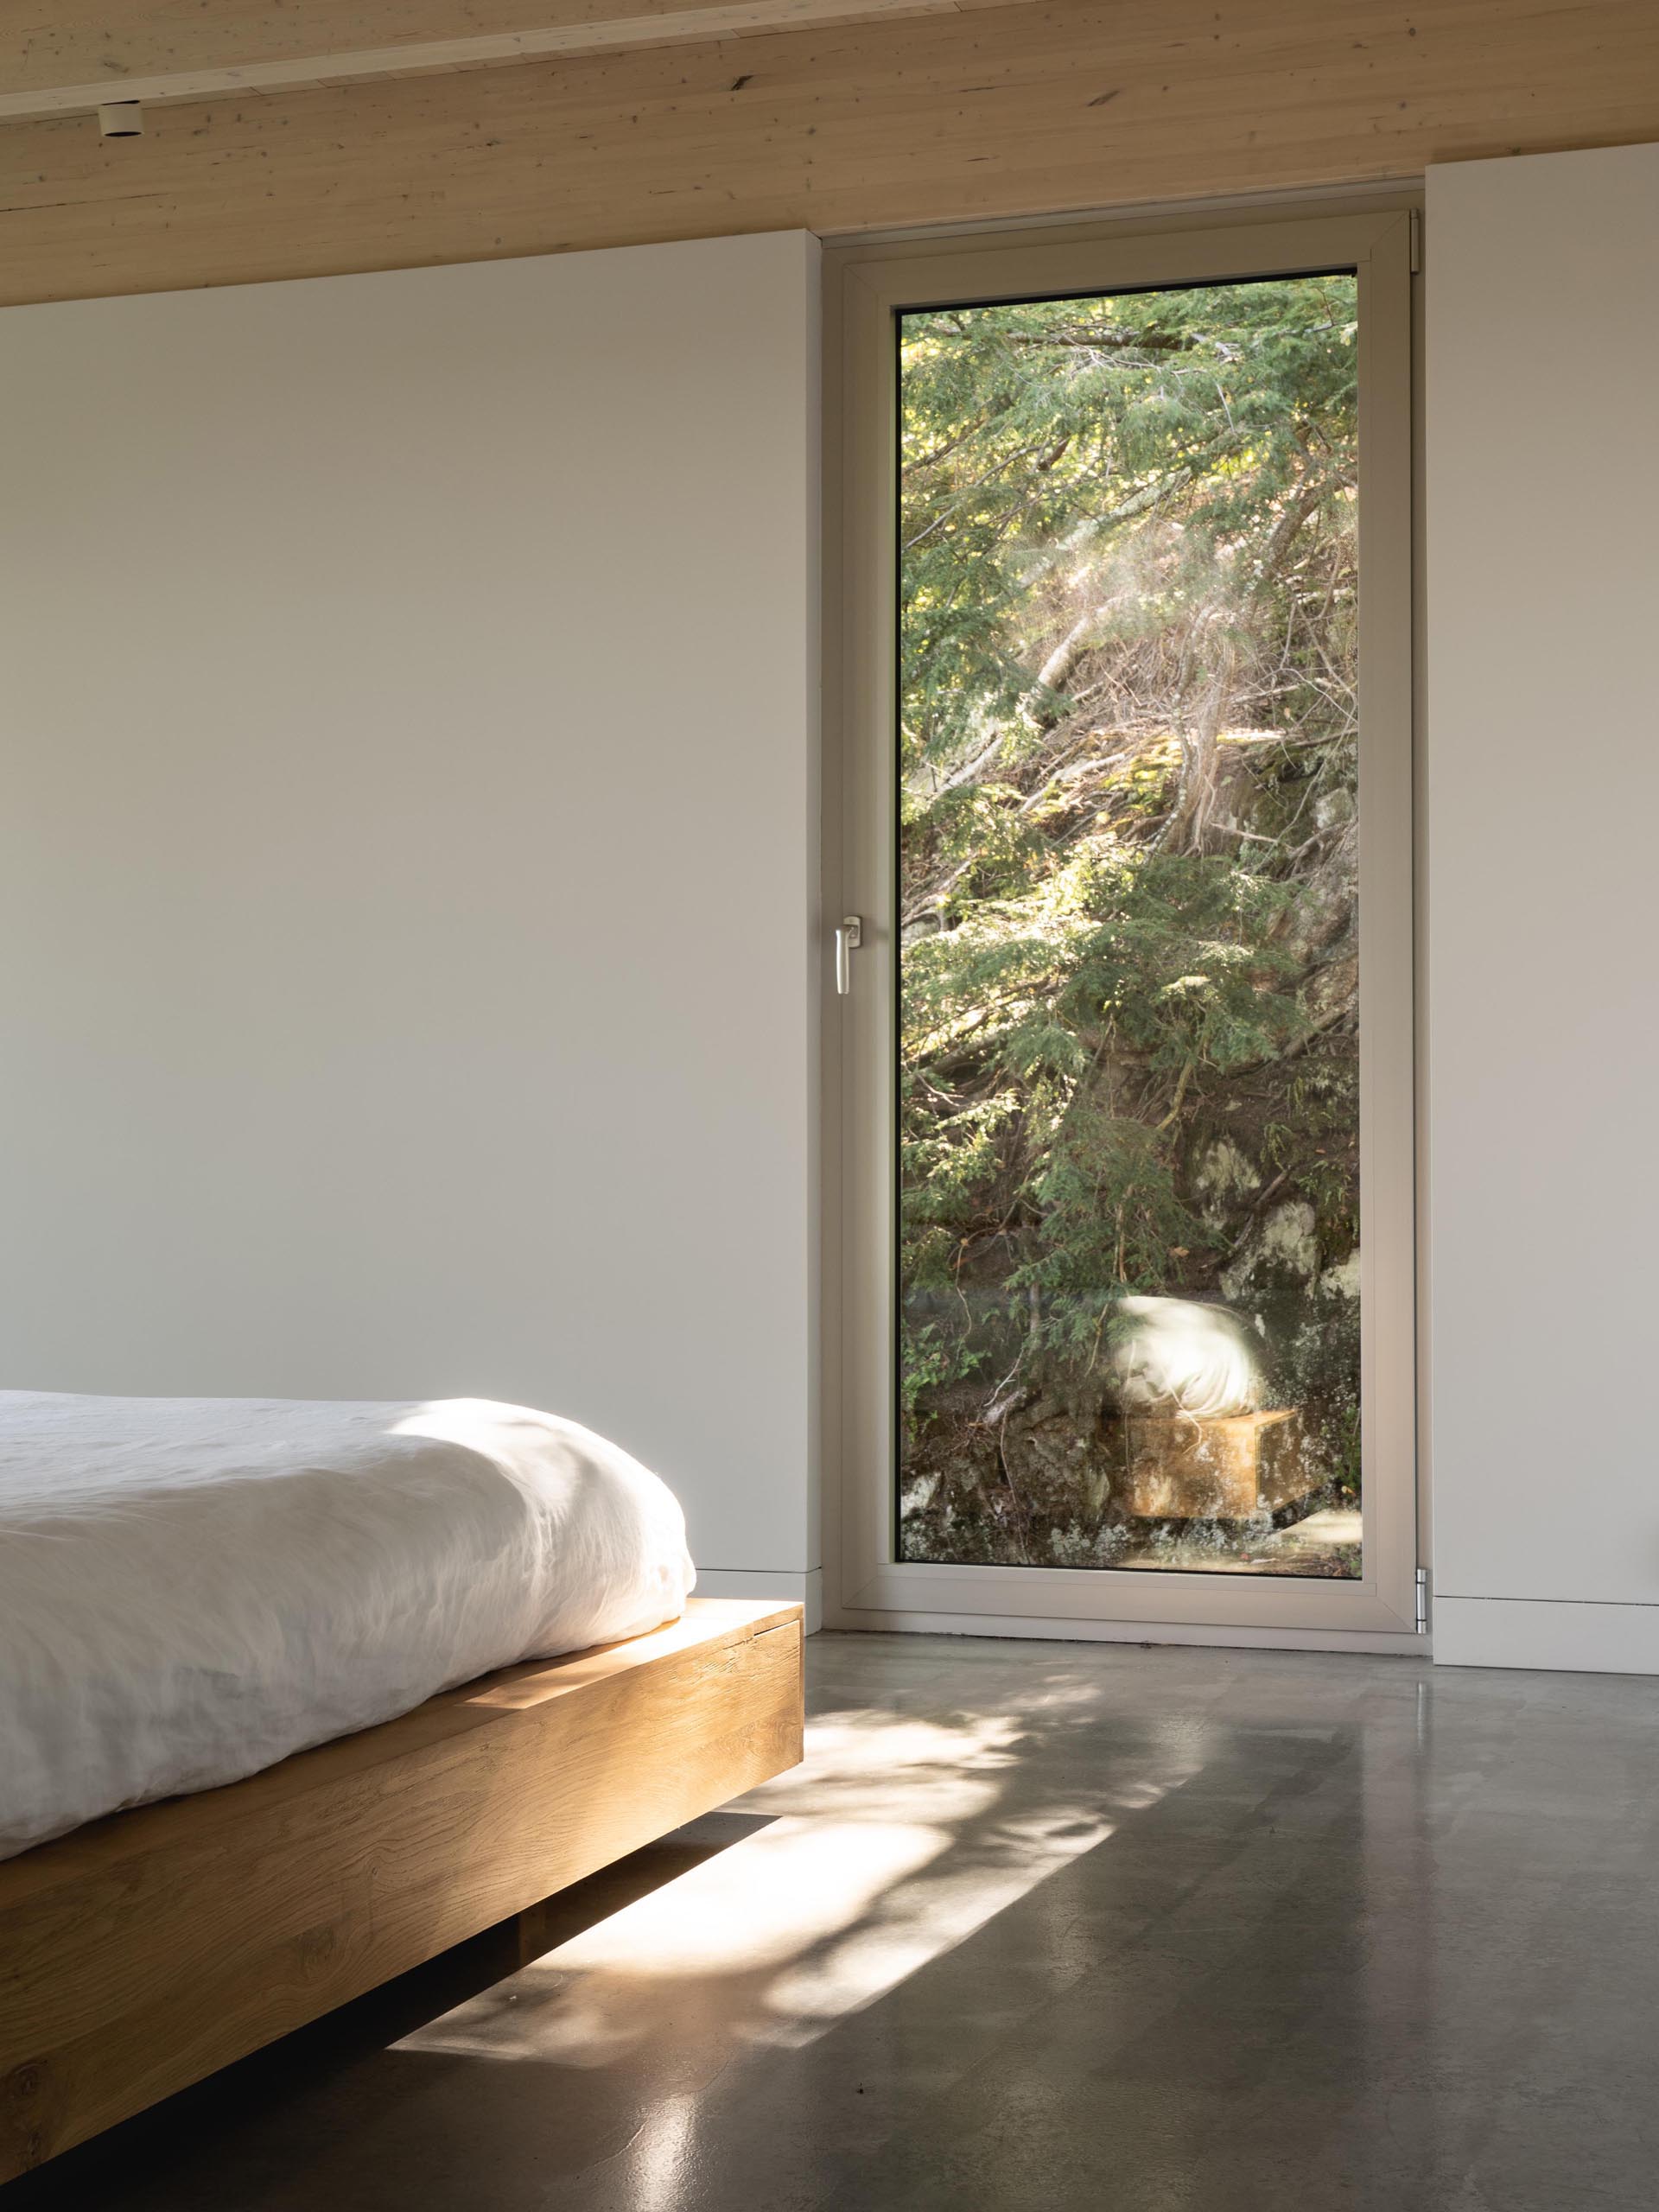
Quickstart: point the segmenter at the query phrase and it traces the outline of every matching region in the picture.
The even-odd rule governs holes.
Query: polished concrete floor
[[[111,2212],[1624,2212],[1659,2204],[1659,1686],[1640,1679],[1442,1670],[1402,1660],[918,1638],[821,1637],[809,1646],[815,1720],[804,1768],[565,1897],[536,1963],[511,1973],[505,1936],[483,1938],[12,2188],[4,2210],[75,2206]]]

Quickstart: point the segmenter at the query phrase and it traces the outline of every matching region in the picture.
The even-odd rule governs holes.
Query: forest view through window
[[[900,315],[899,1558],[907,1560],[1355,1578],[1360,1572],[1357,282],[1332,274]]]

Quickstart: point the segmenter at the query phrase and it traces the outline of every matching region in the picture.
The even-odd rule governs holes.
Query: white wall
[[[486,1394],[561,1408],[618,1438],[675,1484],[714,1585],[803,1592],[817,1562],[813,1444],[816,944],[816,242],[797,234],[10,311],[0,316],[0,723],[4,791],[0,842],[0,1382],[86,1391],[366,1396]]]
[[[1659,146],[1448,166],[1429,173],[1427,203],[1428,851],[1429,1145],[1435,1656],[1454,1662],[1659,1671]]]

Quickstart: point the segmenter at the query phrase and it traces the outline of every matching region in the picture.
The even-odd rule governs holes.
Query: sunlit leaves
[[[1181,1146],[1199,1099],[1298,1052],[1313,1033],[1306,986],[1330,890],[1319,874],[1351,807],[1355,714],[1353,279],[1338,276],[922,314],[904,318],[900,716],[902,960],[900,1162],[907,1404],[1018,1356],[1087,1370],[1109,1304],[1127,1290],[1167,1288],[1173,1256],[1220,1266],[1217,1229],[1187,1189]],[[1344,1167],[1292,1163],[1325,1218],[1340,1212]],[[1202,753],[1205,808],[1193,815],[1193,760]]]

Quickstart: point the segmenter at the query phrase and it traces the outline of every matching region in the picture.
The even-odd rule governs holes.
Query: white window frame
[[[863,922],[851,993],[840,997],[825,963],[824,1450],[826,1624],[833,1626],[1371,1649],[1420,1649],[1416,1449],[1413,925],[1413,273],[1419,217],[1405,198],[1397,204],[1263,221],[1259,211],[1142,224],[1069,225],[831,249],[826,255],[825,935],[847,914]],[[1360,1579],[1325,1579],[903,1562],[893,1550],[893,784],[897,421],[895,312],[950,303],[1063,296],[1351,268],[1358,272],[1360,422],[1360,1056],[1362,1461],[1366,1524]]]

